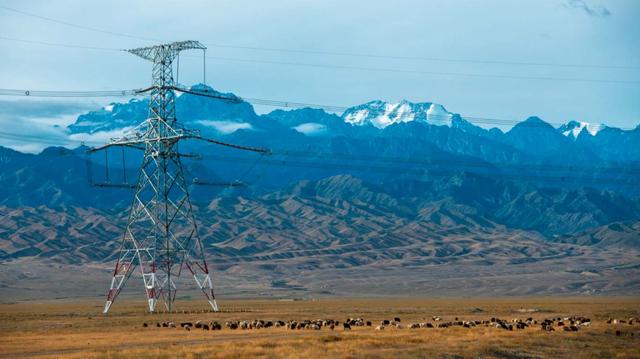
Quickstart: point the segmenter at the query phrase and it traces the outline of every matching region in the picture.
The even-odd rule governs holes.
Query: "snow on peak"
[[[361,126],[369,124],[377,128],[381,129],[393,124],[417,121],[430,123],[436,125],[440,125],[451,126],[453,114],[447,111],[442,105],[431,103],[414,103],[404,100],[397,103],[390,103],[382,101],[372,101],[359,106],[349,108],[343,113],[342,117],[346,123],[357,126]]]
[[[602,124],[593,124],[585,122],[577,121],[571,121],[559,127],[559,130],[563,135],[576,140],[580,134],[585,129],[591,136],[595,136],[600,131],[607,127]]]

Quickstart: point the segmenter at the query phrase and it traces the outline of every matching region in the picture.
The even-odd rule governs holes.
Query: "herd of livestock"
[[[381,331],[387,328],[399,329],[440,328],[458,327],[471,328],[480,326],[491,327],[510,331],[539,326],[541,330],[548,331],[561,330],[571,332],[576,332],[583,328],[591,325],[591,319],[582,316],[560,317],[548,318],[540,321],[532,318],[507,320],[493,317],[489,319],[468,321],[457,318],[451,321],[444,321],[440,316],[433,316],[431,321],[414,323],[404,325],[398,317],[381,321],[375,326],[375,330]],[[176,328],[180,327],[188,331],[195,329],[210,330],[221,330],[225,328],[232,330],[244,330],[274,328],[285,328],[291,330],[319,330],[323,328],[349,330],[353,327],[374,327],[373,323],[362,318],[349,318],[344,321],[329,319],[306,320],[300,321],[265,320],[239,321],[228,321],[223,324],[216,321],[185,321],[177,324],[173,321],[157,322],[155,327]],[[606,324],[626,324],[633,325],[640,322],[638,318],[631,318],[627,320],[620,320],[610,318]],[[149,323],[143,323],[143,327],[150,327]],[[615,333],[619,336],[619,330]]]

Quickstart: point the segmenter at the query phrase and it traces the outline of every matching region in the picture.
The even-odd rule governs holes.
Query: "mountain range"
[[[346,109],[341,115],[310,108],[274,111],[259,116],[250,104],[231,93],[223,94],[203,85],[194,85],[191,90],[219,94],[237,101],[227,101],[186,94],[177,97],[177,116],[182,125],[219,140],[272,150],[269,156],[195,143],[180,146],[181,153],[199,155],[185,158],[203,238],[217,270],[246,284],[247,293],[266,289],[284,293],[385,294],[399,288],[393,278],[406,277],[407,283],[423,283],[416,295],[437,288],[448,293],[514,294],[514,279],[530,273],[531,284],[526,291],[537,289],[544,293],[603,293],[640,292],[638,255],[640,250],[640,127],[630,130],[571,121],[557,128],[533,115],[505,132],[497,128],[486,129],[436,103],[373,101]],[[0,264],[14,263],[16,269],[0,275],[0,284],[21,299],[27,294],[17,289],[26,266],[77,266],[91,264],[101,268],[111,261],[131,199],[131,189],[92,187],[98,182],[129,183],[136,177],[140,155],[132,150],[110,153],[109,158],[86,156],[86,147],[71,148],[51,147],[36,155],[0,147]],[[104,133],[119,134],[146,119],[149,101],[136,99],[123,103],[115,103],[79,116],[66,130],[71,138],[91,140]],[[380,281],[388,283],[388,291],[354,284],[360,273],[383,276],[387,267],[396,275]],[[466,267],[492,278],[500,271],[514,275],[485,280],[468,280],[453,274]],[[432,279],[427,286],[414,272],[428,269],[452,281],[442,284]],[[197,185],[207,182],[244,182],[242,187]],[[545,283],[541,268],[548,268],[557,283]],[[452,286],[460,280],[466,281],[462,287]],[[307,280],[296,279],[303,270]]]

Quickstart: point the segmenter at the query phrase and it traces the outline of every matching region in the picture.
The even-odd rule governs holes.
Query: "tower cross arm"
[[[159,45],[123,50],[125,51],[138,56],[149,61],[156,62],[165,58],[168,53],[172,59],[178,53],[183,50],[198,49],[205,50],[206,48],[203,44],[198,41],[190,40],[185,41],[180,41]]]
[[[231,148],[259,153],[265,155],[271,155],[272,151],[267,148],[261,148],[245,146],[224,142],[199,136],[192,135],[188,137],[190,138],[200,140],[210,143]]]

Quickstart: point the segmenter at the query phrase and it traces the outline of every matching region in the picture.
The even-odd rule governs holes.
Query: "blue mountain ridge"
[[[262,198],[270,193],[293,196],[302,183],[315,183],[333,188],[316,188],[310,195],[342,196],[359,191],[359,186],[372,186],[396,201],[439,201],[445,199],[474,208],[490,220],[514,228],[533,229],[549,235],[571,233],[615,221],[640,219],[640,186],[637,181],[640,165],[640,127],[630,131],[605,126],[594,135],[583,131],[575,138],[563,134],[566,128],[557,129],[534,115],[505,132],[495,129],[484,129],[439,105],[428,102],[423,103],[374,101],[347,109],[343,114],[332,114],[319,109],[276,110],[259,116],[247,101],[231,102],[184,94],[176,100],[177,116],[183,126],[199,130],[203,135],[229,142],[272,149],[272,156],[264,156],[211,145],[192,143],[181,145],[181,153],[201,153],[201,160],[184,160],[190,178],[216,182],[243,181],[249,186],[238,189],[193,186],[193,198],[211,198],[221,196]],[[58,147],[48,148],[38,155],[24,154],[0,147],[0,206],[76,206],[101,208],[126,207],[130,201],[130,191],[122,189],[96,189],[89,186],[88,177],[97,182],[104,180],[104,159],[91,157],[88,167],[83,148],[71,150]],[[134,126],[147,117],[148,101],[135,99],[125,103],[114,103],[104,108],[81,115],[68,129],[69,134],[93,135],[104,131],[112,133]],[[110,158],[111,180],[115,182],[135,178],[141,154],[128,150]],[[235,95],[216,91],[201,84],[192,88],[230,97]],[[358,179],[343,182],[344,178]],[[52,157],[57,166],[51,166]]]

